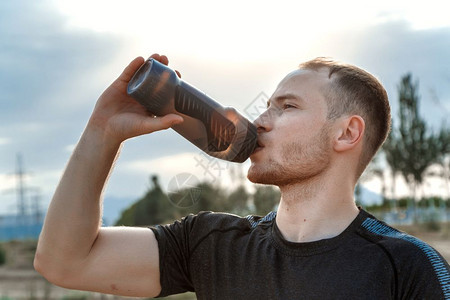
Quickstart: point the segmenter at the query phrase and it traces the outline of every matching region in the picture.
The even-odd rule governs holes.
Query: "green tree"
[[[447,191],[447,197],[450,198],[450,161],[449,157],[450,151],[450,131],[447,126],[442,126],[437,139],[438,145],[439,150],[440,154],[437,161],[438,164],[442,170],[440,177],[444,180]]]
[[[150,225],[161,224],[173,219],[174,215],[174,208],[171,204],[167,196],[160,187],[157,176],[153,175],[151,178],[152,186],[144,196],[122,213],[121,218],[117,221],[116,225],[139,226],[146,226]]]
[[[269,185],[256,185],[255,191],[253,195],[253,202],[255,209],[255,215],[265,215],[276,208],[276,206],[279,202],[281,195],[279,189]]]
[[[197,206],[192,207],[195,211],[192,212],[201,211],[209,211],[224,212],[228,212],[228,207],[227,203],[228,199],[227,194],[224,189],[217,185],[211,184],[213,183],[203,182],[198,185],[201,191],[201,192],[197,201]]]
[[[195,214],[201,211],[219,211],[228,212],[226,208],[227,199],[227,195],[221,187],[208,182],[200,182],[195,186],[181,189],[176,192],[171,194],[171,202],[174,206],[173,211],[173,220],[181,218],[191,213]],[[189,205],[176,205],[177,199],[173,198],[173,194],[176,194],[180,197],[186,197],[190,199],[185,199],[184,203],[189,203]]]
[[[396,197],[397,175],[402,174],[402,170],[405,165],[405,161],[402,156],[402,150],[399,143],[400,139],[399,134],[395,131],[391,131],[391,132],[383,145],[382,151],[383,151],[385,155],[385,159],[390,168],[391,172],[391,178],[392,182],[391,187],[391,198],[392,196],[391,204],[391,208],[395,209],[398,206]]]
[[[244,185],[239,185],[237,188],[228,195],[225,210],[231,213],[233,213],[239,215],[248,215],[249,213],[249,208],[248,204],[249,196],[250,196],[246,189]]]
[[[402,77],[398,90],[399,94],[399,125],[392,131],[384,148],[386,155],[386,159],[391,167],[394,175],[399,171],[405,179],[409,186],[412,193],[412,200],[411,204],[414,210],[414,218],[417,222],[417,211],[416,206],[418,189],[423,182],[426,169],[434,163],[436,163],[441,150],[438,143],[438,136],[434,135],[429,129],[425,121],[419,114],[419,104],[418,83],[412,83],[412,75],[409,73]],[[393,131],[396,129],[398,132]]]
[[[136,209],[136,205],[137,203],[138,202],[134,203],[129,207],[127,209],[123,210],[119,219],[115,224],[117,226],[134,226],[135,224],[134,217],[134,213]]]
[[[381,191],[382,199],[383,203],[387,201],[386,190],[386,183],[384,170],[379,164],[380,159],[380,154],[377,154],[373,159],[369,165],[365,170],[358,181],[355,187],[354,195],[355,197],[355,201],[358,206],[363,206],[362,195],[362,183],[370,180],[375,177],[378,177],[381,183]]]
[[[5,264],[6,262],[6,251],[2,245],[0,243],[0,266]]]

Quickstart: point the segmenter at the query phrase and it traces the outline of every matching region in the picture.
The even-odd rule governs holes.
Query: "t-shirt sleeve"
[[[417,239],[410,239],[414,243],[415,249],[405,249],[405,252],[409,252],[409,257],[408,261],[403,261],[403,267],[399,267],[399,286],[401,299],[446,299],[450,300],[450,268],[448,263],[437,251],[427,244]]]
[[[154,226],[149,228],[153,231],[158,242],[160,273],[161,291],[158,297],[161,297],[189,291],[193,291],[193,285],[191,280],[191,276],[189,268],[190,256],[190,234],[196,221],[197,215],[189,215],[184,218],[171,224]]]
[[[450,268],[448,263],[436,250],[426,243],[415,237],[407,234],[391,227],[384,223],[379,221],[372,217],[368,217],[363,222],[361,226],[371,234],[377,240],[377,244],[382,247],[389,258],[394,269],[393,287],[395,292],[396,299],[446,299],[450,300]]]

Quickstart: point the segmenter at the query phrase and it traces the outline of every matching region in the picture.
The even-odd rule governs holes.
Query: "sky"
[[[98,97],[135,56],[147,57],[153,53],[167,54],[171,67],[180,71],[186,81],[202,90],[224,106],[232,106],[251,119],[259,109],[258,103],[273,92],[278,82],[301,62],[320,56],[327,56],[362,67],[379,78],[387,90],[395,118],[397,105],[397,86],[402,76],[410,71],[419,83],[422,115],[437,129],[450,110],[450,22],[443,1],[414,2],[406,1],[228,1],[103,1],[13,0],[0,2],[0,214],[15,212],[17,206],[14,191],[16,184],[17,155],[21,155],[26,174],[25,181],[29,198],[40,197],[42,209],[46,208],[67,162],[83,130]],[[149,188],[149,175],[158,174],[163,189],[181,173],[194,174],[199,181],[221,182],[227,187],[234,183],[230,174],[247,172],[248,162],[240,165],[210,159],[171,129],[126,141],[105,192],[105,199],[137,199]],[[376,191],[376,184],[368,188]]]

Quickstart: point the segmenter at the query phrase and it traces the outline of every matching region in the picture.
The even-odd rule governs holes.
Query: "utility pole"
[[[20,153],[17,153],[16,160],[16,172],[15,174],[17,182],[16,190],[17,200],[17,215],[18,219],[22,222],[25,218],[26,212],[25,194],[24,175],[25,175],[23,167],[22,156]]]
[[[7,236],[8,239],[15,239],[19,240],[33,238],[37,238],[42,224],[42,215],[40,207],[41,197],[39,188],[35,187],[31,187],[26,184],[27,174],[24,169],[23,159],[21,153],[16,153],[16,161],[15,172],[10,176],[13,176],[16,185],[7,192],[16,194],[16,213],[7,218],[8,222],[9,231],[12,230]],[[4,226],[1,223],[0,226]]]
[[[25,179],[27,174],[24,170],[23,161],[21,153],[17,153],[16,158],[16,170],[13,175],[16,181],[16,186],[14,189],[16,194],[17,208],[16,219],[17,225],[25,225],[25,220],[31,220],[31,214],[35,216],[36,223],[40,222],[39,220],[42,216],[40,209],[40,202],[41,200],[39,188],[26,186]],[[27,203],[27,196],[29,192],[33,192],[34,196],[30,200],[34,203]],[[27,218],[28,215],[30,218]]]
[[[41,222],[42,216],[40,206],[41,198],[40,194],[35,194],[32,198],[34,221],[37,225],[38,224]]]

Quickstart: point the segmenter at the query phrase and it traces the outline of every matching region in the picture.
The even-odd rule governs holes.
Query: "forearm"
[[[42,232],[38,243],[37,255],[52,259],[52,263],[58,264],[63,262],[65,266],[71,262],[75,264],[86,257],[96,239],[101,223],[102,192],[120,147],[120,143],[109,140],[102,130],[88,125],[73,153],[59,184],[49,207]]]

